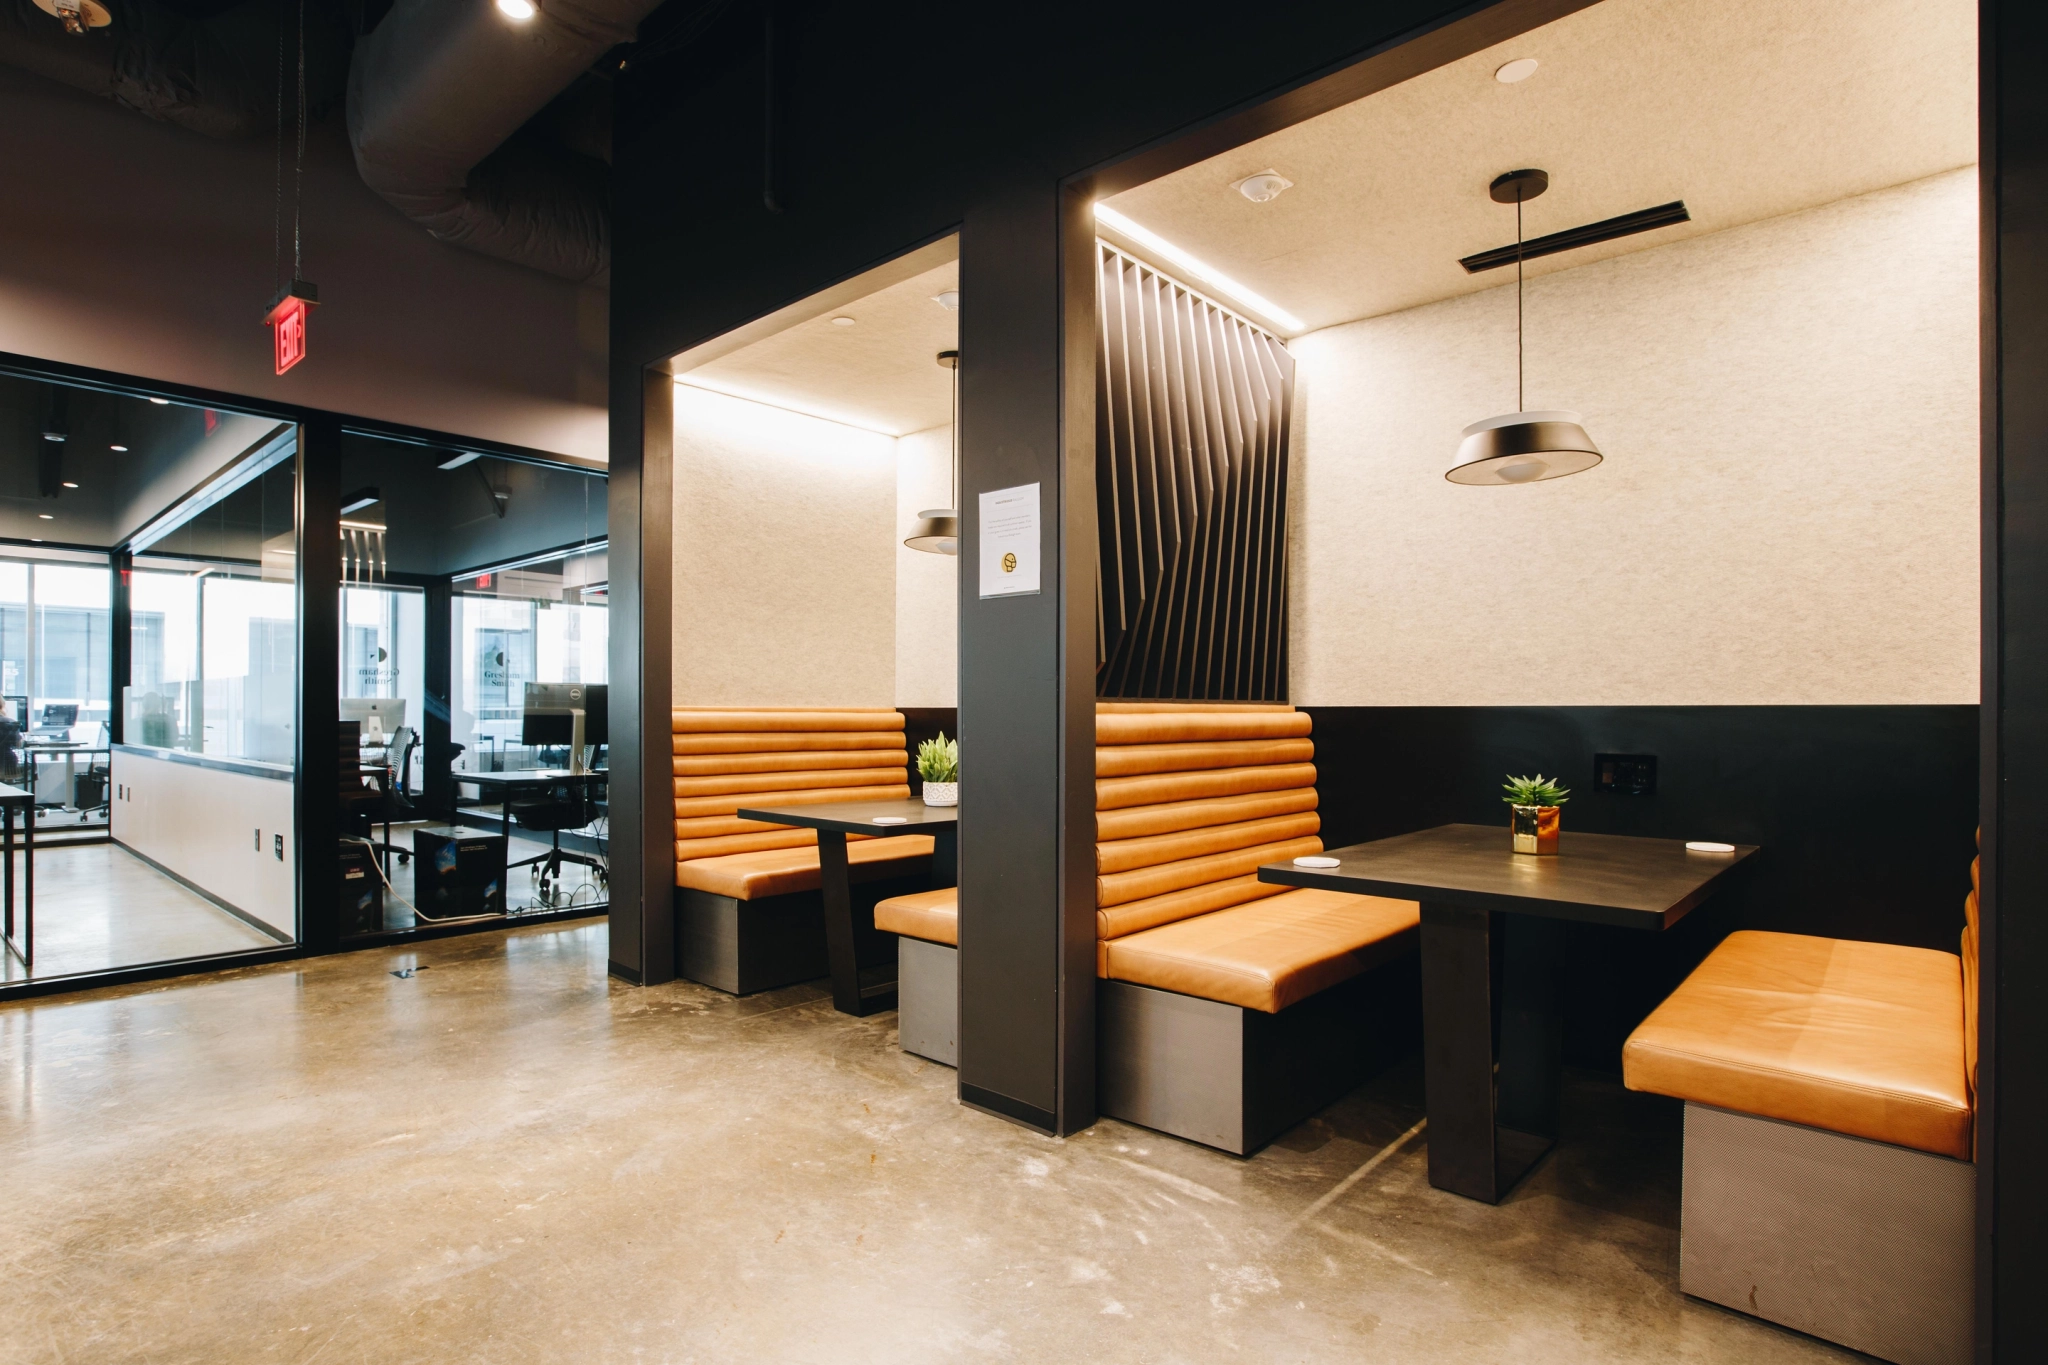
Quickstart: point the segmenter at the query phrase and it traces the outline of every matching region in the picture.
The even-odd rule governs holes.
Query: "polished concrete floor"
[[[0,1009],[0,1163],[9,1191],[0,1204],[0,1361],[201,1363],[608,1362],[1571,1362],[1852,1360],[1848,1354],[1676,1293],[1678,1117],[1666,1103],[1581,1076],[1569,1088],[1566,1142],[1502,1207],[1481,1206],[1429,1188],[1414,1070],[1393,1073],[1245,1161],[1109,1121],[1060,1142],[958,1106],[952,1072],[896,1050],[893,1013],[860,1021],[834,1013],[817,985],[739,1001],[686,983],[639,990],[605,978],[605,927],[599,923],[500,932]]]
[[[0,953],[0,983],[104,971],[124,967],[280,946],[279,940],[235,917],[110,841],[79,845],[46,845],[39,840],[35,852],[35,952],[33,972],[10,954]],[[16,852],[17,897],[22,894],[24,857]]]

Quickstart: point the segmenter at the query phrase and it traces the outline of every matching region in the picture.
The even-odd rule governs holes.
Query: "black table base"
[[[1429,1123],[1429,1176],[1432,1186],[1495,1204],[1552,1148],[1558,1135],[1562,1026],[1556,983],[1558,922],[1425,902],[1420,906],[1426,1100]],[[1500,972],[1496,990],[1495,943],[1500,940]]]
[[[886,978],[863,981],[858,958],[858,932],[855,919],[845,831],[826,828],[817,830],[821,880],[821,891],[834,1007],[840,1012],[862,1017],[897,1008],[897,978],[892,970]],[[957,826],[949,824],[929,827],[934,843],[931,885],[935,888],[957,884]]]

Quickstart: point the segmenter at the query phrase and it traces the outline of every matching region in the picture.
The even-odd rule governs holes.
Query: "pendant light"
[[[1546,192],[1550,180],[1543,170],[1525,169],[1504,173],[1491,183],[1489,193],[1494,202],[1515,204],[1517,216],[1517,411],[1477,422],[1464,428],[1455,464],[1444,476],[1450,482],[1468,485],[1515,485],[1557,478],[1583,471],[1601,463],[1603,455],[1583,427],[1581,414],[1569,411],[1528,411],[1523,408],[1523,203]]]
[[[950,491],[951,503],[947,508],[925,510],[918,513],[919,522],[903,543],[912,550],[939,554],[958,555],[958,368],[959,351],[948,350],[937,353],[937,364],[952,371],[952,420],[949,432]]]

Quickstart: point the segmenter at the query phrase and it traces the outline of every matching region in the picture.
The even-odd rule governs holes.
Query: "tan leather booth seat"
[[[736,810],[747,805],[800,805],[863,800],[908,799],[910,792],[903,715],[895,710],[679,708],[672,713],[677,886],[745,900],[815,890],[821,885],[815,831],[737,818]],[[856,882],[927,872],[934,843],[929,835],[882,837],[849,836],[849,869]]]
[[[1418,905],[1259,883],[1258,866],[1321,851],[1310,716],[1287,706],[1100,703],[1096,719],[1098,976],[1274,1013],[1412,948],[1418,933]]]
[[[948,887],[890,898],[877,903],[874,913],[875,924],[879,930],[947,946],[957,946],[958,934],[957,888]]]
[[[1966,978],[1974,990],[1974,964],[1935,950],[1758,931],[1732,933],[1632,1035],[1624,1048],[1624,1078],[1629,1087],[1725,1109],[1966,1159],[1973,1144],[1965,1002]]]

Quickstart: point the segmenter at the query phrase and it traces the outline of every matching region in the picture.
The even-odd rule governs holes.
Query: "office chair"
[[[600,888],[607,882],[607,866],[603,859],[561,848],[560,831],[579,829],[597,820],[599,810],[589,786],[582,784],[560,784],[543,797],[511,802],[509,808],[513,823],[524,829],[552,834],[549,852],[510,863],[508,869],[532,865],[541,901],[553,904],[558,894],[563,863],[572,863],[592,868]]]
[[[386,770],[390,775],[380,787],[365,786],[369,779],[355,774],[353,769],[343,770],[342,813],[345,828],[354,836],[367,840],[378,854],[396,855],[401,865],[410,863],[411,850],[389,842],[390,825],[415,819],[417,811],[407,797],[412,755],[421,740],[410,727],[399,727],[392,732],[386,750]],[[371,837],[377,824],[385,826],[386,839],[380,842]]]

